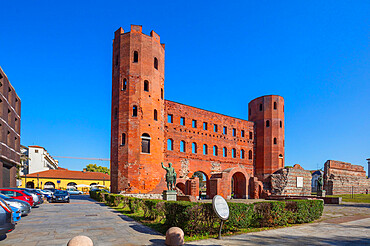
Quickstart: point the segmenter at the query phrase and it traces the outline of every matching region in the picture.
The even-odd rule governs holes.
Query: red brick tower
[[[161,44],[159,35],[152,31],[150,36],[143,34],[141,26],[132,25],[129,33],[120,28],[116,31],[113,43],[112,88],[111,145],[111,188],[114,193],[122,191],[137,193],[150,193],[156,186],[164,174],[160,164],[163,160],[164,140],[164,57],[165,53],[164,44]]]
[[[249,121],[253,121],[255,125],[255,174],[259,179],[264,180],[267,176],[284,167],[284,143],[285,139],[284,130],[284,101],[283,97],[275,95],[269,95],[256,98],[249,103]]]

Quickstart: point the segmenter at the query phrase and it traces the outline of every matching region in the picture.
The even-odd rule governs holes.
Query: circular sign
[[[215,196],[214,197],[212,203],[213,204],[213,208],[216,214],[219,218],[223,220],[227,220],[229,216],[229,209],[228,205],[226,201],[222,196],[218,195],[217,195]]]

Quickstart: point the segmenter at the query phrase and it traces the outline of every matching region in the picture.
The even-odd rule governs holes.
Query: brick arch
[[[210,188],[209,190],[210,182],[209,184],[210,176],[212,176],[208,173],[206,172],[208,171],[204,171],[200,169],[198,170],[196,170],[189,173],[191,178],[195,173],[195,172],[199,172],[203,173],[206,178],[206,198],[209,198],[209,194]],[[198,191],[199,195],[201,194]]]
[[[216,195],[220,195],[226,199],[230,199],[232,191],[231,184],[233,176],[239,183],[238,192],[239,198],[243,199],[248,198],[249,192],[249,188],[250,174],[243,168],[237,167],[229,168],[222,171],[221,173],[213,175],[210,180],[210,198]]]

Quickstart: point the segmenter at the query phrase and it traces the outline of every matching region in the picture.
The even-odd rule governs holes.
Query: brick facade
[[[349,194],[353,193],[355,194],[366,193],[366,190],[370,191],[370,180],[366,178],[366,173],[363,167],[358,165],[353,165],[349,163],[339,161],[329,160],[324,163],[324,188],[328,195]]]
[[[278,156],[284,154],[284,126],[280,127],[280,122],[284,122],[284,102],[281,96],[266,96],[255,99],[249,104],[250,116],[249,121],[236,118],[177,103],[172,101],[164,100],[164,61],[165,45],[160,43],[160,38],[153,30],[150,36],[143,34],[141,26],[131,25],[131,32],[124,32],[122,28],[116,30],[113,42],[112,86],[111,158],[111,176],[112,192],[141,193],[160,193],[166,188],[164,177],[165,172],[161,167],[161,162],[173,164],[178,176],[178,187],[187,195],[197,195],[197,190],[193,189],[196,182],[191,180],[194,173],[200,171],[206,176],[207,196],[211,197],[215,194],[221,194],[225,197],[230,197],[233,191],[236,197],[248,197],[250,178],[256,176],[255,167],[258,162],[258,175],[263,176],[274,172],[284,165],[283,157]],[[266,130],[264,123],[267,119],[271,124]],[[259,104],[263,104],[263,110],[259,111]]]

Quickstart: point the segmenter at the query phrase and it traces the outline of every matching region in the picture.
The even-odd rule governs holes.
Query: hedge
[[[216,234],[221,220],[216,217],[211,203],[202,203],[179,201],[170,201],[142,199],[97,191],[90,191],[90,197],[100,202],[103,202],[110,206],[129,208],[132,213],[143,211],[145,220],[149,220],[155,222],[163,222],[166,228],[176,226],[182,228],[185,234],[191,236],[199,234]],[[250,204],[238,203],[228,203],[230,210],[230,215],[224,226],[224,231],[235,231],[241,229],[254,227],[256,228],[265,227],[284,226],[290,224],[297,224],[311,222],[321,217],[323,210],[323,200],[289,200],[287,201],[267,201]]]

